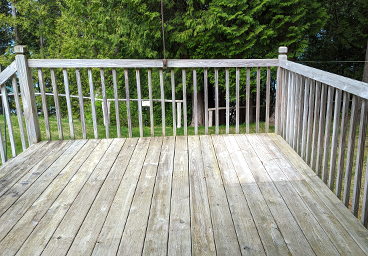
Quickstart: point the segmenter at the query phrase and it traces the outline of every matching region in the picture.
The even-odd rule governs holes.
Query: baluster
[[[259,133],[259,128],[260,110],[260,67],[257,67],[257,84],[256,101],[256,133]]]
[[[193,89],[194,95],[193,99],[194,103],[193,110],[195,126],[195,135],[198,135],[198,124],[197,107],[197,83],[196,70],[194,67],[193,72]]]
[[[161,100],[162,118],[162,136],[166,136],[165,118],[165,105],[164,86],[163,71],[161,68],[159,72],[160,76],[160,84],[161,96]]]
[[[238,66],[236,69],[236,134],[239,134],[239,115],[240,109],[239,92],[240,74]]]
[[[306,163],[310,165],[311,165],[311,158],[312,138],[313,122],[314,104],[316,84],[314,80],[309,80],[310,92],[309,101],[308,106],[309,104],[308,123],[307,141],[306,154]]]
[[[152,71],[149,67],[148,72],[148,78],[149,94],[150,112],[150,117],[151,133],[152,138],[154,135],[154,119],[153,106],[152,89]]]
[[[61,117],[60,108],[59,102],[57,85],[56,80],[55,71],[52,67],[50,70],[54,96],[54,100],[56,112],[57,122],[58,126],[59,140],[63,140],[63,133]]]
[[[139,123],[140,137],[143,137],[143,125],[142,108],[141,93],[140,76],[140,72],[138,68],[136,68],[136,78],[137,88],[138,106],[138,117]]]
[[[95,103],[94,87],[93,82],[92,69],[90,68],[88,68],[88,72],[90,91],[91,102],[92,118],[93,122],[94,134],[95,139],[98,139],[98,134],[97,121]]]
[[[108,117],[107,104],[106,89],[105,84],[105,80],[104,69],[102,68],[100,69],[101,85],[102,89],[103,103],[103,115],[105,128],[106,134],[106,138],[109,138],[109,122]]]
[[[186,87],[186,70],[184,69],[182,69],[182,74],[183,92],[183,109],[184,127],[184,135],[187,136],[187,104]]]
[[[325,137],[324,146],[323,161],[322,178],[323,182],[327,184],[328,166],[329,159],[330,145],[331,127],[332,119],[333,99],[334,93],[334,89],[331,85],[328,88],[328,93],[327,112],[326,116]]]
[[[171,72],[171,79],[172,95],[172,106],[173,122],[173,136],[176,136],[176,112],[175,95],[175,83],[174,70],[172,67]]]
[[[18,121],[20,132],[20,134],[22,146],[23,151],[25,151],[27,147],[26,144],[26,139],[23,121],[22,112],[21,106],[20,103],[18,88],[16,77],[16,75],[13,75],[12,78],[12,83],[14,95],[15,102],[16,106],[16,110]],[[1,131],[0,133],[1,135]]]
[[[204,95],[205,113],[205,134],[208,135],[208,78],[207,80],[208,75],[207,72],[208,72],[207,68],[204,68]]]
[[[113,81],[114,90],[115,108],[116,118],[117,134],[118,138],[121,138],[121,130],[120,121],[119,104],[118,90],[117,85],[117,78],[116,69],[114,68],[112,69]]]
[[[248,66],[247,70],[246,83],[246,133],[249,133],[249,129],[250,115],[250,69]]]
[[[308,100],[310,97],[310,93],[309,95],[310,89],[310,82],[309,78],[305,78],[304,90],[303,113],[302,135],[301,150],[301,156],[306,162],[306,149],[307,137],[308,115]]]
[[[129,136],[131,139],[132,135],[132,127],[131,116],[130,99],[129,86],[128,69],[126,68],[124,69],[125,83],[126,101],[127,112],[128,124],[128,130]]]
[[[13,158],[17,156],[16,146],[15,141],[14,134],[11,117],[9,104],[8,101],[8,97],[7,90],[5,85],[4,83],[1,87],[2,100],[5,114],[8,128],[9,138],[11,146],[12,154]],[[5,143],[7,143],[6,140]]]
[[[311,168],[315,171],[317,157],[316,154],[317,148],[318,128],[318,123],[320,111],[321,103],[320,105],[321,95],[320,93],[321,89],[321,84],[320,82],[316,82],[315,101],[314,111],[313,130],[312,152],[311,157]]]
[[[216,134],[219,134],[219,97],[218,99],[219,95],[218,80],[218,68],[215,68],[215,130]]]
[[[76,76],[78,91],[79,100],[80,110],[80,115],[82,126],[83,139],[87,139],[86,127],[85,120],[84,107],[83,94],[80,75],[80,70],[78,69],[76,69]]]
[[[318,136],[318,140],[317,157],[316,168],[316,172],[319,177],[321,177],[322,158],[323,156],[322,152],[323,148],[323,144],[324,140],[323,140],[326,116],[326,102],[327,86],[324,84],[322,84],[321,102],[320,107],[319,123]]]
[[[51,140],[50,123],[49,125],[48,109],[47,102],[44,85],[44,80],[43,73],[41,68],[38,69],[39,84],[41,95],[42,101],[42,105],[44,116],[45,125],[46,129],[46,135],[48,140]]]
[[[270,67],[267,67],[267,74],[266,91],[266,112],[265,129],[265,133],[268,133],[269,131],[269,126],[270,108],[270,75],[271,77],[270,71]],[[275,125],[276,125],[278,121],[277,122],[276,112],[275,114]],[[275,101],[275,112],[277,108],[277,103]]]

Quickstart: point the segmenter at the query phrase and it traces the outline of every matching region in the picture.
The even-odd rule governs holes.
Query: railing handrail
[[[31,68],[163,68],[163,61],[160,59],[154,59],[150,60],[144,59],[28,59],[28,66]],[[213,68],[248,67],[262,67],[279,66],[279,59],[168,59],[166,67],[169,68],[208,68],[215,67]]]
[[[358,96],[365,99],[368,99],[368,83],[367,83],[349,78],[339,75],[307,66],[290,61],[286,60],[280,60],[280,67],[293,72],[322,83],[331,86]]]
[[[0,85],[1,85],[7,81],[12,75],[14,75],[17,70],[15,61],[13,61],[6,69],[1,72],[0,73]]]

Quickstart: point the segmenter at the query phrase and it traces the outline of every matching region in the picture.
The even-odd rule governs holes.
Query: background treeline
[[[279,45],[289,47],[288,58],[294,61],[319,61],[305,63],[325,70],[361,80],[363,76],[364,62],[351,62],[326,63],[321,61],[365,61],[368,35],[368,2],[364,0],[333,1],[329,0],[262,0],[248,1],[244,0],[172,1],[165,1],[163,3],[166,46],[166,58],[198,59],[229,58],[277,58]],[[142,59],[163,58],[163,52],[161,18],[161,5],[159,0],[108,0],[101,1],[89,0],[26,0],[8,1],[0,0],[0,64],[6,67],[14,60],[13,47],[17,44],[28,45],[30,58],[59,58]],[[220,70],[219,84],[221,106],[225,106],[225,70]],[[192,90],[192,70],[187,70],[188,112],[191,116]],[[198,68],[198,104],[203,107],[203,70]],[[209,106],[214,107],[214,71],[209,71]],[[129,71],[130,98],[137,98],[136,92],[135,69]],[[118,69],[118,84],[119,98],[125,98],[124,71]],[[93,71],[96,98],[102,98],[99,69]],[[160,99],[158,70],[153,70],[153,98]],[[176,99],[182,99],[181,70],[175,70],[176,88]],[[148,98],[147,74],[146,70],[141,70],[142,98]],[[113,91],[111,70],[106,69],[107,97],[113,99]],[[235,70],[230,69],[230,98],[235,104]],[[69,70],[69,79],[71,94],[78,95],[74,70]],[[171,99],[170,71],[165,72],[165,98]],[[89,96],[87,71],[81,69],[83,92],[84,96]],[[62,70],[56,70],[59,93],[64,93]],[[161,122],[161,103],[154,103],[156,125]],[[49,70],[45,70],[46,91],[52,93],[52,89]],[[255,99],[256,69],[251,69],[252,95]],[[72,102],[75,119],[79,117],[78,99]],[[125,104],[120,103],[120,111],[123,124],[126,119]],[[89,100],[85,100],[86,119],[91,120]],[[171,122],[171,104],[166,104],[168,126]],[[241,70],[241,90],[245,88],[245,70]],[[62,114],[67,115],[65,98],[61,98]],[[272,93],[274,93],[276,70],[272,69]],[[53,97],[48,96],[50,113],[54,111]],[[266,70],[262,68],[261,79],[264,86],[266,79]],[[101,104],[97,103],[98,117],[102,120]],[[137,104],[132,102],[132,114],[137,115]],[[203,117],[203,108],[199,107],[198,116]],[[149,120],[149,112],[145,111],[144,121]],[[245,95],[241,95],[241,105],[245,105]],[[35,85],[38,80],[36,71],[34,71]],[[262,96],[266,90],[262,85]],[[220,121],[224,122],[224,112]],[[114,123],[114,113],[110,116]],[[368,77],[368,69],[364,76]],[[200,118],[199,125],[204,121]]]

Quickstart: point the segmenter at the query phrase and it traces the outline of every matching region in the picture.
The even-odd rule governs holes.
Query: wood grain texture
[[[189,162],[189,174],[191,221],[191,230],[192,252],[193,255],[214,255],[216,252],[213,230],[211,220],[210,209],[206,184],[204,169],[199,137],[195,136],[188,136]]]
[[[79,100],[79,104],[80,110],[79,109],[81,124],[82,122],[82,129],[83,139],[87,139],[87,134],[85,120],[84,106],[83,97],[82,85],[81,83],[80,70],[78,69],[76,69],[76,79],[77,83]]]
[[[170,214],[169,236],[168,243],[168,255],[191,255],[191,232],[190,234],[191,227],[189,183],[188,149],[187,141],[187,137],[178,136],[180,137],[176,137],[174,164],[174,171],[172,179],[171,209]]]
[[[334,88],[330,86],[328,89],[328,95],[326,119],[325,130],[324,146],[323,151],[323,155],[322,174],[322,178],[323,182],[327,184],[329,162],[330,162],[329,154],[330,150],[331,134],[331,130],[332,116],[333,106]]]
[[[339,127],[340,115],[341,107],[342,95],[342,91],[338,89],[336,89],[335,99],[334,114],[333,129],[331,149],[330,159],[329,180],[328,184],[329,188],[333,191],[335,182],[336,165],[337,149],[338,143]]]
[[[6,69],[0,72],[0,85],[2,85],[3,84],[17,72],[17,68],[16,63],[14,60]]]
[[[165,100],[164,89],[164,84],[163,71],[161,68],[159,71],[160,80],[160,84],[161,102],[161,107],[162,125],[162,136],[166,136],[166,131],[165,110],[165,103],[164,98]]]
[[[137,255],[141,254],[146,233],[147,221],[150,211],[153,190],[155,183],[162,143],[162,138],[157,137],[150,140],[150,144],[144,162],[142,170],[133,199],[131,204],[129,213],[119,247],[119,253],[126,255]]]
[[[348,142],[348,150],[347,154],[345,171],[344,192],[343,202],[347,208],[348,207],[349,207],[351,181],[352,175],[353,161],[355,146],[355,141],[357,124],[358,108],[358,97],[355,95],[353,95],[351,110],[350,115],[350,124]]]
[[[357,217],[358,217],[360,194],[362,178],[362,174],[364,154],[366,136],[367,124],[368,119],[367,114],[368,109],[367,106],[367,100],[363,99],[362,98],[361,109],[359,131],[357,150],[357,154],[355,164],[355,176],[353,193],[352,204],[352,213]]]
[[[88,69],[88,73],[90,92],[91,103],[92,119],[93,123],[94,135],[95,139],[98,139],[97,119],[96,112],[95,102],[94,85],[93,80],[92,69],[90,68]]]
[[[74,131],[73,116],[71,104],[70,92],[69,85],[67,69],[64,68],[63,71],[64,83],[65,89],[66,99],[68,114],[69,123],[70,137],[73,141],[75,138]]]
[[[338,198],[341,199],[342,184],[344,168],[344,164],[346,145],[346,140],[348,121],[349,108],[350,94],[346,92],[344,92],[343,104],[342,109],[342,116],[340,129],[339,150],[339,154],[337,167],[336,188],[335,193]]]
[[[155,186],[153,191],[152,200],[145,238],[144,242],[143,255],[167,255],[167,245],[169,229],[170,207],[171,198],[172,178],[174,167],[174,157],[175,137],[165,137],[162,146]]]
[[[48,109],[45,89],[44,84],[44,78],[43,74],[42,69],[38,69],[39,87],[41,92],[42,104],[42,108],[44,116],[44,119],[46,131],[46,136],[48,140],[51,140],[50,123],[49,125]]]
[[[176,88],[175,83],[175,76],[174,69],[171,69],[171,85],[172,103],[172,112],[173,120],[172,124],[173,130],[173,136],[176,136],[176,127],[177,129],[176,120],[176,109],[175,94],[176,90],[174,89]]]
[[[23,151],[25,151],[27,147],[25,134],[23,122],[22,111],[20,103],[18,88],[16,75],[13,75],[12,78],[12,86],[14,95],[14,99],[16,108],[16,112],[18,121],[19,129],[21,140],[22,147]],[[0,132],[1,134],[1,130]]]
[[[214,149],[212,145],[211,137],[207,136],[200,136],[202,156],[204,167],[204,171],[211,214],[212,225],[213,227],[214,239],[216,243],[216,253],[220,255],[230,254],[231,255],[242,255],[235,230],[234,225],[229,207],[228,202],[221,175]]]

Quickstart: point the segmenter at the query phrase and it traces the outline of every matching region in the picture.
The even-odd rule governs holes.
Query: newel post
[[[276,99],[275,118],[275,133],[280,135],[282,132],[283,127],[282,123],[284,118],[283,113],[283,102],[281,101],[285,100],[283,96],[283,80],[282,82],[283,76],[283,70],[280,66],[278,67],[277,76]],[[284,46],[280,47],[279,48],[279,53],[278,60],[287,60],[287,56],[288,48]]]
[[[41,136],[39,123],[34,90],[31,71],[28,65],[27,56],[26,58],[25,54],[27,50],[26,46],[19,45],[14,48],[16,55],[15,59],[17,68],[20,87],[22,97],[23,107],[29,144],[30,145],[37,143],[41,141]]]

